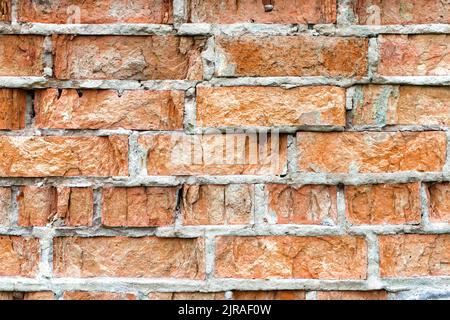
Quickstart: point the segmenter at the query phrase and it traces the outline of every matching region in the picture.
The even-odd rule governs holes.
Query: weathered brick
[[[254,210],[253,206],[254,198],[254,189],[252,185],[234,184],[230,185],[185,185],[183,189],[183,202],[182,213],[184,225],[199,225],[248,224],[252,222]]]
[[[18,21],[23,22],[56,23],[73,23],[77,24],[82,23],[96,24],[115,23],[145,23],[164,24],[173,22],[173,9],[171,0],[154,0],[150,1],[142,0],[127,1],[119,0],[104,0],[100,1],[92,0],[69,0],[47,1],[20,0],[18,10]]]
[[[416,171],[424,172],[431,171],[440,171],[445,163],[446,153],[446,137],[444,132],[333,132],[329,133],[301,132],[297,134],[298,157],[298,171],[310,172],[354,173]]]
[[[368,43],[367,39],[350,37],[344,38],[321,36],[269,36],[259,37],[255,36],[229,37],[216,37],[216,76],[324,76],[361,77],[367,75],[367,63]]]
[[[306,0],[294,1],[290,0],[268,1],[245,1],[239,2],[228,0],[189,0],[189,22],[200,23],[204,22],[211,23],[242,23],[246,22],[265,23],[281,23],[288,24],[292,23],[305,24],[332,23],[336,22],[336,0]],[[272,8],[266,6],[264,5],[272,3]]]
[[[305,300],[305,291],[233,291],[233,299],[236,300]]]
[[[353,224],[420,224],[421,218],[420,183],[409,183],[405,184],[386,184],[353,186],[345,186],[346,212],[348,221]]]
[[[414,24],[427,24],[450,23],[450,4],[448,1],[434,0],[417,0],[413,1],[393,0],[357,0],[355,10],[359,19],[359,24],[375,25]]]
[[[64,300],[136,300],[135,294],[127,293],[102,292],[92,292],[78,291],[73,292],[64,292],[63,297]]]
[[[387,300],[387,292],[381,290],[379,291],[323,291],[317,292],[317,299],[320,300]]]
[[[53,300],[55,299],[54,294],[53,292],[45,291],[40,291],[36,292],[0,292],[0,300]]]
[[[25,124],[26,100],[26,95],[25,91],[16,89],[0,89],[0,130],[15,130],[24,128]]]
[[[15,236],[0,236],[0,276],[13,276],[32,277],[36,276],[38,270],[40,255],[40,248],[39,239],[35,238]]]
[[[328,279],[366,279],[367,249],[364,239],[360,237],[342,236],[308,237],[280,236],[230,237],[219,237],[216,241],[216,266],[215,271],[217,277],[226,278],[293,278]]]
[[[261,87],[254,86],[250,87],[197,87],[197,125],[203,127],[248,126],[267,126],[300,125],[345,126],[345,89],[331,86],[301,87],[290,89],[271,87]]]
[[[450,75],[450,35],[438,35],[431,34],[427,35],[383,35],[379,37],[380,57],[380,61],[377,73],[384,76],[446,76]]]
[[[21,192],[18,197],[19,209],[19,217],[18,224],[25,227],[34,226],[44,226],[48,224],[60,224],[68,226],[88,226],[92,225],[93,211],[93,190],[89,188],[50,187],[25,186],[21,188]]]
[[[201,52],[205,42],[203,38],[168,36],[77,36],[53,35],[54,69],[55,77],[59,79],[124,79],[145,80],[149,79],[156,80],[177,79],[202,80],[202,69]]]
[[[433,222],[443,222],[450,223],[450,183],[446,182],[447,183],[437,183],[430,185],[427,189],[429,205],[429,220]]]
[[[0,3],[0,21],[9,22],[11,21],[11,0],[1,0]]]
[[[335,224],[337,221],[337,190],[336,186],[306,185],[299,186],[279,184],[270,184],[266,186],[266,192],[268,193],[269,209],[267,220],[270,222],[280,224]]]
[[[211,292],[207,293],[201,292],[153,292],[148,295],[149,300],[225,300],[224,292]]]
[[[232,134],[224,135],[220,134],[202,135],[188,135],[180,133],[173,134],[163,134],[140,136],[138,142],[143,150],[147,150],[147,174],[152,175],[215,175],[248,174],[260,175],[265,174],[281,174],[284,170],[286,165],[287,139],[286,135],[259,137],[255,134]]]
[[[379,236],[380,273],[382,277],[408,277],[431,276],[446,276],[450,275],[450,250],[447,249],[450,247],[450,235],[446,234],[438,235],[427,235],[406,234],[402,235]]]
[[[175,130],[183,128],[183,113],[184,91],[154,90],[127,90],[120,94],[114,90],[100,90],[48,89],[46,90],[38,90],[35,95],[36,127],[41,128],[74,129],[115,129],[119,128],[139,130]]]
[[[10,220],[11,198],[11,189],[6,187],[1,187],[0,190],[0,226],[5,226],[9,225]]]
[[[111,226],[116,227],[120,226],[139,227],[162,226],[173,225],[175,222],[175,218],[177,203],[177,187],[131,187],[129,188],[104,188],[102,192],[103,193],[102,208],[102,223],[107,226]]]
[[[355,125],[373,125],[377,126],[394,125],[450,125],[450,90],[446,87],[406,86],[376,85],[368,85],[358,88],[356,96],[353,100],[352,123]]]
[[[112,276],[121,277],[144,277],[155,278],[164,277],[198,279],[204,279],[204,251],[202,239],[144,237],[140,238],[126,237],[93,237],[89,238],[71,237],[59,237],[54,239],[54,253],[53,258],[54,272],[57,277],[63,277],[67,276],[74,277]]]
[[[2,153],[0,160],[0,175],[16,177],[65,176],[119,176],[128,174],[128,136],[93,137],[79,136],[75,137],[61,136],[36,136],[32,137],[18,136],[0,136],[0,149]]]
[[[0,56],[0,76],[42,76],[44,68],[43,53],[43,49],[44,37],[36,35],[0,35],[0,52],[2,53]]]

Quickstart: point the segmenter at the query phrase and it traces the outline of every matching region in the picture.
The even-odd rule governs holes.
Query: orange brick
[[[347,218],[351,224],[420,224],[421,218],[420,183],[409,183],[407,184],[389,184],[350,186],[345,187],[346,210]]]
[[[317,299],[320,300],[387,300],[387,291],[323,291],[317,293]]]
[[[34,226],[44,226],[48,224],[61,223],[67,226],[88,226],[92,225],[93,211],[93,190],[90,188],[47,187],[25,186],[21,188],[21,192],[18,198],[19,208],[19,219],[18,224],[25,227]]]
[[[201,80],[203,75],[202,70],[201,52],[205,42],[203,38],[168,36],[72,36],[58,35],[53,37],[54,65],[54,71],[56,79],[105,79],[162,80],[174,79]]]
[[[147,171],[149,175],[211,175],[254,174],[258,175],[267,174],[281,174],[286,166],[287,136],[281,135],[272,137],[268,136],[261,138],[253,134],[230,134],[226,135],[216,134],[197,136],[180,134],[163,134],[140,136],[138,142],[143,150],[147,150]]]
[[[200,292],[153,292],[148,295],[149,300],[224,300],[225,297],[223,292],[206,293]]]
[[[32,277],[36,276],[39,267],[40,249],[39,239],[35,238],[14,236],[0,236],[0,276],[13,276]]]
[[[333,23],[336,21],[336,0],[306,0],[294,1],[290,0],[270,1],[249,1],[239,2],[227,0],[189,0],[190,6],[190,11],[189,22],[200,23],[204,22],[211,23],[223,23],[221,24],[250,22],[261,23],[278,23],[289,24],[293,23],[304,24]],[[265,9],[266,3],[273,3],[273,8],[269,11]]]
[[[276,184],[270,184],[265,187],[268,193],[269,209],[269,215],[274,216],[277,224],[328,224],[337,222],[337,190],[336,186],[307,185],[299,186]]]
[[[0,300],[54,300],[55,298],[53,292],[45,291],[41,291],[39,292],[0,292]]]
[[[444,132],[333,132],[329,133],[307,132],[297,132],[298,162],[299,171],[305,172],[364,173],[398,172],[403,171],[418,171],[422,172],[441,171],[445,162],[446,152],[446,137]]]
[[[183,203],[182,212],[184,225],[197,225],[248,224],[253,221],[253,217],[254,189],[252,185],[232,184],[234,185],[185,185],[183,189]]]
[[[154,0],[150,1],[142,0],[127,1],[119,0],[104,0],[100,1],[90,0],[69,0],[47,1],[20,0],[18,10],[18,21],[23,22],[56,23],[86,23],[93,24],[116,23],[148,23],[161,24],[173,22],[173,14],[172,1],[168,0]]]
[[[43,49],[44,37],[36,35],[0,35],[0,52],[3,52],[0,56],[0,76],[42,76],[44,68],[43,53]]]
[[[450,183],[438,183],[430,185],[428,188],[429,208],[429,220],[432,222],[437,222],[450,223]]]
[[[36,126],[40,128],[75,129],[115,129],[119,128],[141,130],[174,130],[183,128],[183,115],[184,95],[183,91],[126,90],[119,96],[116,90],[82,90],[66,89],[59,91],[55,89],[37,90],[35,97]]]
[[[204,279],[204,251],[202,239],[144,237],[140,238],[126,237],[93,237],[89,238],[73,237],[60,237],[54,239],[54,253],[53,258],[54,272],[57,277],[86,277],[105,276],[162,278],[166,277],[177,278]]]
[[[177,187],[131,187],[129,188],[103,188],[102,221],[103,225],[116,227],[121,226],[138,227],[161,226],[173,225],[175,222],[175,218],[177,202]]]
[[[236,300],[305,300],[305,291],[234,291],[233,294],[233,299]]]
[[[216,277],[223,278],[259,278],[263,279],[272,278],[339,279],[366,279],[367,249],[364,239],[360,237],[342,236],[309,237],[279,236],[236,237],[217,237],[216,244]]]
[[[342,38],[323,36],[266,36],[262,37],[250,36],[243,36],[238,38],[221,36],[216,38],[217,53],[219,62],[216,66],[216,76],[223,76],[302,76],[361,77],[367,75],[367,63],[368,43],[367,39],[350,37]]]
[[[380,272],[382,277],[409,277],[432,276],[446,276],[450,275],[450,242],[450,235],[446,234],[438,235],[426,235],[407,234],[403,235],[392,235],[379,237]]]
[[[136,295],[129,293],[124,293],[102,292],[91,292],[78,291],[74,292],[64,292],[63,299],[66,300],[136,300]]]
[[[197,87],[197,125],[203,127],[248,126],[267,126],[300,125],[345,126],[345,89],[331,86],[305,87],[299,87],[291,89],[285,89],[273,87]]]
[[[0,130],[15,130],[25,128],[26,97],[25,91],[16,89],[0,89]]]
[[[11,204],[11,189],[6,187],[1,187],[0,190],[0,226],[5,226],[9,225],[10,217],[9,219],[10,214]]]
[[[32,137],[20,136],[0,136],[0,149],[2,153],[0,160],[0,176],[23,177],[66,176],[119,176],[128,174],[128,136],[117,136],[104,137],[84,136],[69,137],[65,136],[36,136]]]
[[[0,21],[9,22],[11,21],[11,0],[1,0],[0,3]]]
[[[450,75],[450,35],[437,35],[430,34],[426,35],[383,35],[379,37],[380,57],[380,62],[378,68],[378,74],[386,76],[446,76]]]

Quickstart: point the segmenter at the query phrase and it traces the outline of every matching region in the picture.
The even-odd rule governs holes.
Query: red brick
[[[175,218],[177,202],[177,187],[131,187],[129,188],[104,188],[102,192],[103,193],[102,216],[102,223],[107,226],[117,227],[120,226],[139,227],[162,226],[173,225],[175,222]]]
[[[95,137],[79,136],[75,137],[61,136],[36,136],[32,137],[18,136],[0,136],[0,149],[2,153],[0,160],[0,176],[21,177],[68,176],[119,176],[128,174],[128,136]]]
[[[345,126],[345,89],[331,86],[299,87],[287,90],[282,88],[253,86],[249,87],[197,87],[197,125],[203,127],[246,126],[267,126],[300,125]]]
[[[406,234],[404,235],[392,235],[379,237],[380,272],[382,277],[409,277],[432,276],[450,276],[450,234],[434,235],[426,235]]]
[[[1,0],[0,3],[0,21],[9,22],[11,21],[11,0]]]
[[[202,239],[144,237],[140,238],[120,237],[92,237],[88,238],[72,237],[54,238],[54,253],[53,258],[54,272],[57,277],[86,277],[105,276],[162,278],[166,277],[177,278],[204,279],[204,252]]]
[[[305,291],[233,291],[233,299],[236,300],[305,300]]]
[[[258,23],[278,23],[289,24],[293,23],[304,24],[335,23],[336,19],[336,0],[306,0],[294,1],[290,0],[268,1],[247,1],[239,2],[228,0],[189,0],[190,6],[189,22],[200,23],[204,22],[211,23],[222,23],[220,24],[253,22]],[[272,3],[273,7],[271,11],[266,11],[264,4]]]
[[[93,211],[93,190],[89,188],[49,187],[25,186],[21,188],[21,192],[18,198],[19,208],[19,219],[18,224],[25,227],[34,226],[44,226],[48,224],[62,224],[68,226],[88,226],[92,225]]]
[[[65,89],[60,92],[56,89],[38,90],[35,95],[36,125],[39,128],[78,129],[115,129],[119,128],[139,130],[175,130],[183,128],[183,115],[184,95],[183,91],[171,91],[165,90],[161,91],[147,90],[126,90],[120,96],[116,90],[83,90]]]
[[[298,158],[298,171],[307,172],[358,173],[371,173],[411,171],[427,172],[442,170],[446,156],[446,136],[444,132],[333,132],[329,133],[319,132],[301,132],[297,134]]]
[[[359,19],[359,24],[377,25],[412,24],[427,24],[450,23],[450,5],[448,1],[434,0],[416,0],[412,1],[394,0],[358,0],[356,8],[357,15]]]
[[[450,183],[446,182],[447,183],[439,183],[433,184],[428,187],[429,215],[429,220],[432,222],[437,222],[450,223]]]
[[[219,62],[216,66],[216,76],[223,76],[300,76],[361,77],[367,75],[367,63],[368,43],[367,39],[350,37],[342,38],[323,36],[266,36],[262,37],[248,36],[236,37],[216,37],[217,52]]]
[[[153,292],[148,295],[149,300],[224,300],[225,298],[224,293],[222,292],[207,293],[201,292]]]
[[[230,134],[226,135],[216,134],[197,136],[180,134],[163,134],[140,136],[138,142],[143,150],[147,150],[147,175],[226,175],[249,174],[259,175],[266,174],[281,174],[286,166],[287,139],[285,135],[263,138],[259,138],[253,134]]]
[[[366,279],[367,249],[364,239],[360,237],[342,236],[308,237],[282,236],[258,236],[256,237],[219,237],[216,241],[216,277],[225,278],[259,278],[264,279],[273,278],[337,279]]]
[[[57,35],[53,36],[54,70],[56,79],[122,79],[145,80],[164,80],[173,79],[202,80],[202,69],[201,52],[205,42],[203,38],[168,36],[73,36]]]
[[[183,202],[182,213],[184,225],[217,225],[248,224],[253,221],[253,216],[254,190],[252,185],[232,184],[234,185],[185,185],[183,189]]]
[[[173,22],[173,9],[171,0],[154,0],[150,1],[142,0],[127,1],[119,0],[104,0],[100,1],[90,0],[68,0],[46,1],[20,0],[18,10],[18,21],[23,22],[54,23],[83,23],[94,24],[117,23],[146,23],[161,24]]]
[[[346,212],[348,221],[353,224],[420,224],[421,218],[420,183],[410,183],[406,184],[386,184],[353,186],[345,186]]]
[[[0,236],[0,276],[13,276],[32,277],[36,276],[38,270],[40,255],[40,248],[39,239],[35,238],[14,236]]]
[[[55,299],[54,294],[53,292],[45,291],[42,291],[38,292],[0,292],[0,300],[53,300]]]
[[[379,37],[380,57],[380,61],[377,73],[384,76],[446,76],[450,75],[450,35],[439,35],[430,34],[426,35],[383,35]]]
[[[9,225],[10,220],[9,215],[10,217],[11,201],[11,189],[6,187],[0,187],[0,226],[5,226]]]
[[[0,56],[0,76],[42,76],[44,68],[43,47],[44,37],[36,35],[0,35],[0,52],[2,53]]]
[[[387,300],[387,291],[378,291],[322,291],[317,293],[317,299],[320,300]]]
[[[77,291],[75,292],[64,292],[63,299],[66,300],[136,300],[135,294],[127,293],[100,292],[91,292]]]
[[[269,215],[274,217],[274,223],[281,224],[328,224],[337,222],[337,190],[336,186],[304,185],[300,186],[276,184],[268,184],[266,188],[268,194],[269,208]]]
[[[15,130],[24,128],[25,124],[26,100],[26,96],[25,91],[16,89],[0,89],[0,130]]]

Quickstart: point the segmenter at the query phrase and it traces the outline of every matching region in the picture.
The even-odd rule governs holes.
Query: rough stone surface
[[[39,239],[35,238],[15,236],[0,236],[0,261],[3,261],[0,265],[0,276],[12,276],[33,277],[37,274],[40,256],[40,250]]]
[[[216,277],[227,278],[285,278],[328,279],[366,279],[367,249],[364,238],[347,236],[305,237],[283,236],[230,237],[219,237],[216,241]]]
[[[8,22],[11,21],[11,0],[1,0],[0,3],[0,21]]]
[[[201,52],[206,40],[202,38],[170,36],[75,36],[53,35],[54,69],[55,77],[59,79],[122,79],[145,80],[165,80],[176,79],[201,80],[203,71],[201,56]]]
[[[19,206],[19,215],[18,224],[25,227],[36,226],[44,226],[48,224],[64,225],[69,226],[88,226],[92,225],[93,211],[93,190],[89,188],[47,187],[23,186],[17,199]]]
[[[211,23],[240,23],[244,22],[267,23],[282,23],[289,24],[293,23],[304,24],[333,23],[336,21],[336,0],[296,0],[264,1],[260,0],[254,1],[209,0],[189,0],[190,8],[189,22],[200,23],[204,22]],[[269,8],[266,4],[271,4],[272,8],[268,12]]]
[[[387,291],[378,291],[322,291],[317,293],[317,299],[320,300],[387,300]]]
[[[209,293],[197,292],[153,292],[148,295],[149,300],[225,300],[224,292],[213,292]]]
[[[353,102],[353,108],[352,121],[354,125],[375,125],[379,126],[392,125],[450,125],[450,90],[446,87],[408,86],[376,85],[367,85],[360,88],[356,97]]]
[[[113,90],[82,90],[66,89],[59,92],[56,88],[36,91],[35,100],[36,126],[40,128],[75,129],[115,129],[119,128],[141,130],[178,130],[183,128],[183,111],[184,95],[183,91],[129,90],[125,91],[120,94]]]
[[[172,13],[173,15],[172,0],[154,0],[150,1],[142,0],[127,1],[119,0],[90,0],[86,1],[76,0],[39,1],[29,0],[20,0],[18,10],[18,20],[21,22],[27,22],[75,24],[84,23],[96,24],[113,23],[148,23],[161,24],[173,22]]]
[[[354,186],[345,186],[346,212],[348,221],[353,224],[420,224],[421,218],[420,183],[410,183],[406,184],[387,184]]]
[[[198,136],[194,136],[182,134],[160,134],[149,136],[140,136],[138,141],[141,147],[147,151],[147,175],[218,175],[241,174],[281,174],[286,166],[287,140],[285,135],[269,137],[265,140],[257,141],[257,136],[252,134],[235,134],[225,135],[217,134]]]
[[[429,186],[428,189],[429,213],[429,217],[430,221],[435,222],[443,222],[450,223],[450,183],[437,183]]]
[[[0,292],[0,300],[53,300],[55,299],[54,294],[53,292],[43,291],[39,291],[41,292]]]
[[[227,37],[221,36],[216,38],[216,76],[325,76],[362,77],[367,74],[367,65],[368,43],[367,39],[350,37],[346,38],[341,38],[317,36],[269,36],[259,37],[255,36]]]
[[[444,132],[335,132],[329,133],[301,132],[297,134],[298,158],[298,167],[300,172],[369,173],[411,171],[425,172],[430,171],[441,171],[445,162],[446,152],[446,137]]]
[[[268,194],[269,208],[269,217],[265,218],[271,223],[284,224],[335,224],[337,221],[337,190],[336,186],[305,185],[300,186],[277,184],[268,184],[266,188]]]
[[[407,235],[392,235],[380,236],[378,240],[380,248],[380,273],[382,277],[409,277],[432,276],[446,276],[450,275],[450,234],[434,235],[423,235],[409,234]]]
[[[43,49],[44,37],[36,35],[0,35],[0,76],[42,76],[44,70]]]
[[[450,3],[445,0],[417,0],[413,1],[395,0],[357,0],[356,11],[360,24],[375,25],[413,24],[423,24],[450,23]]]
[[[305,291],[233,291],[233,299],[236,300],[305,300]]]
[[[0,190],[0,226],[5,226],[9,225],[10,219],[11,199],[11,189],[6,187],[1,187]]]
[[[53,259],[55,275],[59,277],[87,277],[102,276],[162,278],[166,277],[177,278],[204,279],[204,266],[203,239],[194,239],[144,237],[140,238],[120,237],[93,237],[89,238],[71,237],[59,237],[54,239],[54,249]]]
[[[186,185],[183,189],[183,202],[182,213],[184,225],[215,225],[248,224],[253,221],[253,217],[254,189],[252,185],[242,185],[234,184],[232,185]]]
[[[75,292],[64,292],[63,297],[64,300],[136,300],[136,295],[129,293],[124,293],[102,292],[84,292],[79,291]]]
[[[380,57],[380,61],[377,73],[384,76],[450,76],[450,35],[431,35],[383,35],[379,37]]]
[[[103,188],[102,193],[103,197],[102,206],[102,223],[107,226],[117,227],[121,226],[138,227],[163,226],[172,225],[175,223],[175,218],[177,203],[177,187],[131,187],[129,188]]]
[[[25,124],[26,98],[26,94],[25,91],[16,89],[0,89],[0,130],[15,130],[24,128]]]
[[[280,88],[249,86],[251,87],[197,87],[197,125],[203,127],[242,126],[270,126],[293,125],[326,125],[345,126],[345,89],[331,86],[305,87],[300,87],[287,90]]]
[[[0,149],[2,153],[0,160],[0,176],[24,177],[58,176],[119,176],[128,174],[128,136],[90,137],[62,137],[50,136],[44,137],[0,136]]]

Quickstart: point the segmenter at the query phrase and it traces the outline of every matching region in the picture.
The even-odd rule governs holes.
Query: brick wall
[[[450,2],[438,0],[305,0],[239,1],[217,0],[59,1],[0,0],[0,290],[0,299],[390,299],[437,298],[450,297],[450,162],[448,156],[450,113]]]

